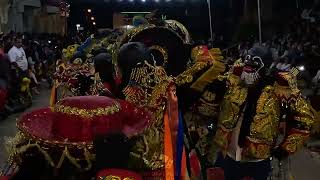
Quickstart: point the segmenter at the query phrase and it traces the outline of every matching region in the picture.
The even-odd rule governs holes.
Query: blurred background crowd
[[[320,92],[319,89],[319,83],[320,73],[319,71],[320,63],[319,59],[320,55],[320,10],[314,7],[314,8],[303,10],[301,14],[296,16],[289,21],[286,28],[278,32],[276,32],[272,38],[264,41],[262,45],[269,48],[272,54],[273,62],[269,69],[275,68],[282,70],[287,70],[292,67],[299,66],[302,72],[299,81],[299,86],[302,90],[303,95],[312,101],[311,97],[318,96]],[[245,56],[250,48],[259,43],[258,37],[251,36],[245,40],[232,45],[228,48],[224,49],[225,56],[227,57],[229,63],[233,63],[237,59]],[[217,44],[219,47],[219,43],[214,42],[211,44]]]
[[[9,114],[23,111],[24,110],[32,105],[32,97],[39,94],[40,83],[45,87],[50,88],[52,84],[52,78],[51,76],[54,71],[54,64],[57,59],[61,58],[62,48],[66,42],[63,37],[53,34],[45,34],[33,35],[25,33],[25,34],[11,32],[8,34],[0,34],[0,83],[1,93],[5,95],[1,101],[0,114],[0,119],[6,118]]]

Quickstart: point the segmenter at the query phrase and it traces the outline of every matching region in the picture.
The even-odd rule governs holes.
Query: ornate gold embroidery
[[[184,72],[178,76],[176,80],[176,84],[180,86],[189,83],[193,82],[195,80],[193,76],[197,73],[206,68],[209,66],[212,66],[205,73],[192,84],[191,88],[195,89],[199,91],[202,91],[205,86],[211,83],[218,78],[219,75],[224,72],[225,68],[225,66],[222,62],[218,61],[221,59],[219,55],[219,51],[221,53],[219,49],[214,49],[210,51],[207,50],[205,46],[198,46],[194,48],[193,47],[191,54],[192,59],[195,61],[195,64],[189,68]]]
[[[197,108],[199,113],[205,116],[211,117],[216,117],[218,115],[219,107],[220,107],[219,104],[215,104],[214,101],[216,98],[216,94],[209,91],[206,91],[202,96],[202,98],[200,98],[199,104]]]
[[[271,151],[272,144],[267,143],[263,142],[260,142],[262,141],[257,139],[251,138],[247,138],[247,142],[246,146],[243,151],[243,154],[245,158],[252,159],[266,159],[271,156]]]
[[[210,65],[209,63],[205,62],[196,62],[192,67],[185,71],[177,77],[175,83],[179,86],[193,82],[194,79],[193,75],[198,72],[199,72]]]
[[[211,102],[215,100],[216,98],[216,94],[212,92],[208,91],[205,91],[205,92],[202,96],[206,101]]]
[[[282,146],[287,152],[291,153],[295,153],[299,148],[303,146],[304,143],[309,136],[310,131],[303,131],[295,130],[295,129],[291,131],[293,132],[288,133],[290,134],[286,139]]]
[[[44,156],[46,160],[52,167],[59,168],[66,159],[77,168],[84,170],[90,170],[92,166],[92,162],[95,158],[93,152],[93,147],[92,142],[79,142],[75,143],[55,141],[45,140],[38,137],[34,137],[34,136],[23,131],[20,126],[18,126],[19,130],[15,138],[19,139],[15,143],[13,148],[11,148],[9,153],[14,157],[17,157],[25,152],[31,148],[37,148]],[[61,153],[54,156],[60,155],[59,162],[54,162],[53,157],[48,150],[54,148]],[[77,155],[70,153],[69,148],[74,149],[78,149],[78,153]],[[87,165],[85,168],[83,162],[86,161]],[[81,158],[75,158],[80,156],[80,154]],[[27,145],[26,142],[30,142]],[[21,144],[24,143],[24,145]]]
[[[287,80],[288,83],[290,88],[293,95],[298,95],[300,93],[300,89],[299,91],[297,84],[297,79],[296,75],[298,75],[294,72],[283,72],[279,74],[281,75],[280,76],[286,80]]]
[[[127,177],[122,180],[134,180],[134,178],[128,177]]]
[[[197,107],[198,112],[194,112],[196,113],[200,113],[200,114],[205,116],[216,117],[218,115],[219,107],[220,107],[219,104],[215,104],[214,102],[216,98],[216,94],[207,90],[207,91],[204,92],[202,96],[198,102]]]
[[[164,102],[162,98],[166,96],[166,93],[169,86],[173,81],[173,79],[167,76],[164,68],[160,67],[153,66],[145,62],[145,66],[139,68],[135,68],[132,73],[130,79],[133,84],[126,87],[123,91],[128,101],[133,103],[139,106],[147,107],[158,108],[162,107],[162,103]]]
[[[193,48],[191,52],[191,56],[192,60],[193,60],[197,62],[201,61],[206,62],[210,62],[208,61],[213,60],[208,57],[208,54],[209,56],[208,51],[206,46],[197,46]],[[203,58],[198,58],[200,57],[205,57]],[[206,53],[207,51],[207,55]]]
[[[283,100],[288,101],[297,96],[297,94],[294,94],[290,87],[288,86],[282,86],[277,83],[275,83],[274,86],[274,91],[277,97],[281,100]]]
[[[163,64],[161,66],[165,67],[167,65],[168,61],[168,54],[167,50],[166,50],[160,46],[156,45],[152,46],[148,49],[152,50],[156,50],[160,52],[162,54],[163,58]]]
[[[120,47],[124,44],[128,42],[132,42],[133,39],[140,33],[146,30],[154,29],[155,28],[160,28],[155,25],[151,24],[147,24],[149,25],[141,26],[134,28],[126,32],[123,36],[119,38],[119,40],[117,44],[117,48],[115,49],[120,49]],[[180,35],[176,32],[172,30],[171,29],[166,27],[161,27],[168,30],[173,33],[183,41],[184,41]]]
[[[134,159],[138,158],[138,161],[143,163],[142,168],[145,168],[147,170],[153,170],[162,168],[165,166],[164,161],[164,151],[163,142],[164,138],[163,125],[163,118],[166,105],[167,96],[168,96],[167,92],[173,81],[172,78],[168,77],[166,73],[162,67],[158,67],[152,66],[146,63],[144,67],[135,69],[130,79],[135,83],[127,87],[124,92],[126,96],[126,99],[138,105],[146,108],[153,112],[154,120],[151,124],[138,138],[131,154]]]
[[[120,111],[121,107],[119,103],[115,102],[114,104],[108,107],[103,108],[91,109],[93,110],[83,109],[75,107],[66,106],[57,104],[52,110],[54,112],[59,112],[67,114],[72,115],[80,116],[86,118],[90,118],[96,116],[101,116],[110,115]]]
[[[199,78],[191,85],[191,88],[196,90],[200,92],[203,92],[204,88],[209,84],[213,82],[213,81],[218,79],[218,76],[222,74],[225,70],[225,65],[221,62],[216,60],[212,62],[212,67],[208,70]]]
[[[117,176],[110,175],[110,176],[105,177],[101,180],[122,180],[121,177]]]
[[[280,117],[280,111],[279,106],[280,106],[276,97],[273,92],[273,88],[271,86],[267,86],[263,91],[257,103],[256,114],[250,128],[250,137],[255,139],[259,139],[268,142],[273,142],[276,137],[277,137],[278,133],[278,128]]]
[[[312,108],[310,104],[300,96],[294,101],[292,101],[290,107],[294,110],[295,114],[294,120],[295,120],[298,122],[302,129],[309,130],[311,130],[312,127],[315,122],[316,117],[317,115],[316,111]]]
[[[223,149],[221,150],[225,152],[228,146],[230,133],[233,131],[228,129],[227,129],[221,126],[219,127],[218,127],[214,140],[215,143],[221,148]]]
[[[158,169],[164,167],[164,163],[163,148],[163,141],[164,135],[163,137],[163,132],[159,131],[159,129],[155,127],[151,127],[147,129],[146,129],[142,136],[138,139],[135,145],[133,152],[131,152],[131,155],[137,158],[142,159],[144,163],[147,168],[153,170]]]
[[[167,23],[165,24],[176,31],[179,30],[183,33],[180,35],[183,35],[184,43],[189,44],[191,43],[191,37],[188,31],[184,25],[179,22],[175,20],[166,20],[165,22]]]
[[[247,89],[239,86],[229,86],[229,90],[227,92],[221,105],[221,111],[219,115],[219,123],[223,126],[228,129],[233,129],[235,126],[237,122],[240,109],[240,106],[244,103],[247,96]]]
[[[217,116],[219,112],[218,113],[219,109],[219,105],[217,104],[209,103],[211,104],[200,101],[202,102],[197,108],[199,113],[202,115],[209,117],[215,117]]]

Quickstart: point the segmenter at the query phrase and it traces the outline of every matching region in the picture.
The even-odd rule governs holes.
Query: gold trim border
[[[56,106],[52,108],[53,113],[54,112],[58,112],[66,114],[71,115],[79,116],[85,118],[91,118],[95,116],[102,116],[111,115],[120,111],[121,109],[121,105],[117,102],[114,103],[114,104],[108,107],[93,109],[92,110],[73,107],[62,105],[57,104]]]

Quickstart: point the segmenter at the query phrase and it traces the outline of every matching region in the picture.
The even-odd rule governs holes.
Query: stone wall
[[[60,16],[60,14],[38,14],[34,16],[33,30],[34,33],[47,33],[64,34],[65,32],[65,18]]]
[[[59,9],[56,7],[49,6],[46,8],[46,12],[41,12],[41,5],[40,0],[14,0],[8,11],[8,20],[7,24],[3,27],[2,31],[8,32],[9,31],[22,32],[37,33],[35,32],[44,33],[61,33],[61,30],[64,26],[64,20],[61,20],[59,13]],[[0,6],[3,1],[10,1],[8,0],[0,0]],[[40,14],[41,13],[42,18],[39,18]]]
[[[8,13],[10,5],[9,4],[9,0],[0,0],[0,32],[4,31],[6,24],[7,26],[8,20]]]

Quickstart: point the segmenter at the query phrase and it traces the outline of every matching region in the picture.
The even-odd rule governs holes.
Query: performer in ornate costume
[[[203,178],[206,179],[206,169],[213,166],[215,151],[213,140],[215,133],[219,110],[220,110],[220,104],[225,91],[225,83],[219,77],[225,70],[225,66],[223,62],[223,58],[219,49],[214,49],[208,50],[207,46],[198,46],[192,49],[191,56],[194,62],[188,69],[176,78],[176,82],[178,86],[178,93],[180,108],[182,111],[185,123],[185,129],[187,149],[190,156],[196,156],[190,158],[190,167],[192,176],[199,177],[201,172]],[[196,159],[200,159],[200,163],[202,172],[195,170],[197,163]]]
[[[55,76],[55,81],[51,96],[51,105],[57,102],[57,100],[70,96],[99,95],[105,95],[114,97],[118,94],[116,86],[118,85],[118,81],[117,81],[113,63],[112,56],[115,40],[121,33],[117,31],[106,33],[102,33],[90,36],[82,45],[72,45],[63,50],[64,57],[64,61],[58,61]]]
[[[218,159],[217,165],[223,167],[225,174],[227,180],[239,180],[245,177],[262,180],[267,179],[271,170],[270,161],[270,157],[274,156],[281,159],[296,152],[304,143],[309,136],[310,131],[315,119],[315,113],[311,106],[303,99],[296,85],[295,77],[298,72],[295,68],[290,72],[280,72],[275,76],[267,77],[264,71],[271,59],[269,54],[265,48],[259,47],[254,47],[249,52],[244,61],[237,62],[231,70],[226,76],[228,88],[221,106],[221,111],[219,115],[218,129],[215,137],[215,141],[220,147],[224,158]],[[280,144],[276,144],[279,137],[279,125],[281,121],[285,122],[287,126],[284,139]]]
[[[167,74],[176,75],[183,72],[188,60],[186,54],[187,50],[185,42],[179,34],[167,27],[150,24],[146,26],[140,26],[124,35],[118,45],[119,46],[117,62],[122,76],[122,84],[121,89],[126,100],[151,111],[154,119],[149,127],[138,137],[135,145],[131,153],[130,163],[133,168],[142,173],[144,178],[167,179],[182,178],[186,178],[186,160],[183,143],[183,129],[181,119],[179,115],[178,103],[175,90],[175,80]]]
[[[90,179],[95,171],[95,157],[96,151],[99,158],[102,152],[94,148],[93,142],[97,136],[103,136],[115,133],[122,133],[127,137],[132,137],[142,132],[152,120],[150,113],[144,109],[138,108],[131,104],[125,101],[112,99],[102,96],[80,96],[66,98],[60,101],[51,108],[45,108],[33,111],[22,116],[17,122],[18,132],[15,138],[8,139],[7,144],[8,152],[10,153],[9,166],[2,172],[6,175],[9,171],[13,169],[13,174],[16,165],[25,168],[29,169],[30,173],[35,171],[31,169],[33,168],[22,166],[26,163],[30,163],[31,167],[38,167],[38,163],[44,165],[38,175],[45,175],[45,177],[54,177],[57,179],[67,179],[76,177],[82,179]],[[122,157],[124,150],[116,149],[110,152],[118,152],[113,156]],[[116,164],[107,164],[113,162],[109,159],[105,162],[108,167],[116,166]],[[28,161],[28,159],[38,160],[41,162],[37,162]],[[113,143],[115,149],[120,147]],[[27,179],[33,179],[33,177],[27,177]],[[109,140],[108,144],[112,144]]]
[[[170,179],[174,178],[173,159],[173,150],[175,146],[174,140],[175,138],[173,134],[176,130],[171,123],[175,123],[178,119],[177,102],[174,98],[173,90],[174,84],[173,79],[167,76],[166,73],[162,67],[149,64],[150,59],[145,59],[145,60],[132,67],[128,67],[124,69],[130,69],[130,77],[127,85],[123,90],[124,95],[126,100],[142,107],[146,108],[153,113],[153,120],[148,128],[138,137],[135,145],[132,151],[130,161],[131,167],[142,173],[146,177],[152,178],[151,177],[163,179]],[[134,62],[137,61],[137,57],[148,57],[146,49],[139,43],[130,43],[125,45],[121,48],[118,61],[120,65],[126,64],[122,61]],[[129,54],[135,54],[135,56],[125,56]],[[125,80],[127,74],[122,73]],[[126,59],[122,59],[121,57],[127,57]],[[119,69],[123,69],[121,65]],[[168,93],[172,91],[172,95]]]
[[[176,76],[183,72],[186,69],[189,55],[190,37],[187,31],[183,25],[173,20],[167,21],[163,21],[163,25],[159,26],[154,24],[150,24],[142,25],[130,30],[123,35],[119,40],[117,44],[117,50],[119,50],[125,43],[132,42],[141,42],[148,48],[157,64],[155,65],[164,67],[168,75]],[[118,53],[116,50],[115,53]]]
[[[93,60],[95,69],[96,77],[95,76],[96,81],[99,80],[102,82],[103,86],[103,95],[105,95],[111,97],[117,97],[119,93],[117,89],[118,87],[118,83],[116,79],[114,71],[115,69],[112,60],[112,55],[107,52],[107,50],[105,50],[101,49],[97,55],[93,57]]]

